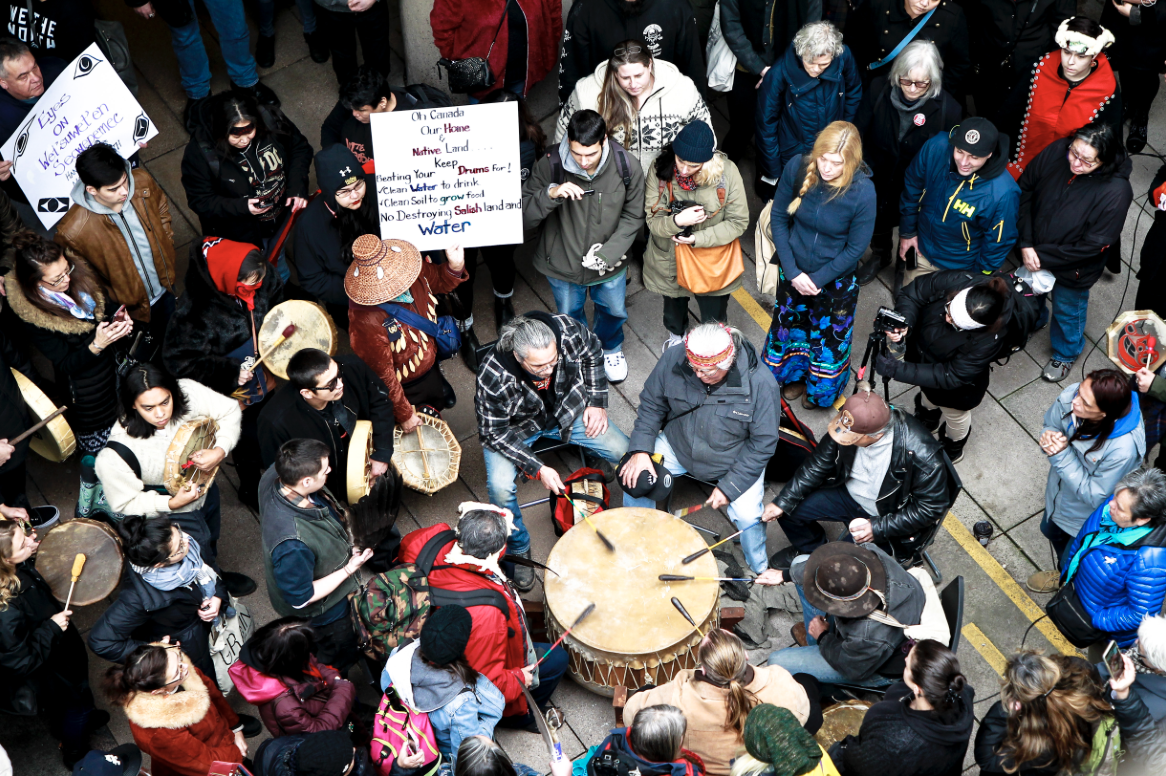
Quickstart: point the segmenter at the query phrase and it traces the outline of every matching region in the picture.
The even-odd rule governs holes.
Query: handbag
[[[696,294],[706,294],[723,289],[744,273],[743,254],[739,238],[726,245],[706,248],[695,248],[689,245],[677,244],[675,250],[677,273],[677,281],[680,286]]]
[[[212,625],[209,638],[210,643],[209,647],[215,670],[216,683],[224,696],[235,686],[228,670],[238,659],[242,648],[254,631],[254,621],[247,608],[229,593],[224,609]],[[226,616],[229,610],[234,610],[234,616]]]
[[[451,316],[441,316],[435,323],[426,318],[395,304],[385,303],[378,306],[394,319],[424,333],[433,339],[437,348],[438,360],[445,360],[457,354],[461,345],[460,333],[455,319]]]
[[[1047,604],[1045,610],[1048,617],[1069,642],[1079,648],[1085,648],[1107,639],[1109,635],[1094,626],[1091,617],[1076,592],[1074,583],[1070,581],[1062,586]]]
[[[706,58],[708,63],[706,71],[709,87],[718,92],[727,92],[732,91],[737,64],[737,58],[725,40],[721,27],[720,6],[720,0],[718,0],[715,7],[706,48]]]
[[[508,5],[504,10],[486,56],[452,60],[443,57],[436,63],[447,70],[450,92],[463,94],[483,91],[493,86],[496,80],[490,70],[488,60],[500,32],[501,27],[507,18]]]
[[[252,776],[251,772],[241,763],[234,763],[223,761],[213,761],[208,771],[208,776]]]
[[[779,271],[778,266],[769,260],[777,252],[771,236],[771,218],[773,203],[771,198],[762,210],[755,228],[755,258],[757,282],[760,293],[776,296],[779,280]]]

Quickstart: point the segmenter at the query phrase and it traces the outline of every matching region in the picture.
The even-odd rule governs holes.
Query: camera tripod
[[[876,327],[868,336],[866,348],[857,374],[859,381],[866,379],[868,364],[870,377],[869,382],[873,386],[877,370],[876,366],[877,358],[882,355],[890,355],[887,343],[887,335],[885,331]],[[886,403],[890,405],[889,390],[890,376],[882,375],[882,382]]]

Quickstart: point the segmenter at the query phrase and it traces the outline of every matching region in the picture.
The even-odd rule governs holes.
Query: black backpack
[[[1026,346],[1031,336],[1038,328],[1037,324],[1045,303],[1045,295],[1035,293],[1027,281],[1017,277],[1013,272],[1005,276],[1012,290],[1013,302],[1013,313],[1002,339],[996,362],[1005,365],[1012,355]]]

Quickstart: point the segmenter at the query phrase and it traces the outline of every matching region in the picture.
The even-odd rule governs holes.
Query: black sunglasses
[[[228,131],[231,136],[243,136],[248,134],[255,130],[255,123],[248,123],[247,125],[231,127]]]
[[[335,377],[323,386],[314,387],[309,389],[314,392],[318,392],[322,391],[329,392],[336,390],[340,383],[342,378],[338,373]]]

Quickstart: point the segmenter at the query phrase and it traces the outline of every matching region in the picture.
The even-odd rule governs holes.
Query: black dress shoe
[[[512,302],[512,297],[506,297],[504,298],[496,296],[494,302],[496,324],[496,328],[499,329],[516,316]]]
[[[110,714],[106,711],[98,709],[94,709],[89,714],[85,722],[85,728],[86,733],[92,733],[108,725],[111,719]]]
[[[242,724],[242,728],[245,738],[253,738],[259,735],[263,732],[263,725],[259,719],[253,716],[244,714],[237,715]]]
[[[887,255],[872,252],[871,256],[867,260],[859,265],[857,276],[857,282],[863,286],[867,285],[876,279],[880,270],[890,264],[890,259]]]
[[[456,395],[453,388],[446,379],[442,375],[442,389],[444,405],[444,409],[452,409],[456,404]]]
[[[232,83],[231,90],[237,94],[244,94],[252,96],[256,101],[262,105],[269,105],[277,107],[281,105],[280,99],[271,88],[265,85],[261,81],[257,81],[253,86],[245,87]]]
[[[770,568],[783,571],[788,571],[794,558],[801,554],[795,547],[790,546],[782,549],[773,554],[769,561]]]
[[[269,68],[273,66],[275,61],[275,36],[260,36],[258,38],[254,58],[258,66],[264,68]]]
[[[223,571],[222,577],[229,593],[237,598],[248,595],[256,591],[257,585],[255,581],[247,575],[237,572]]]
[[[460,350],[462,357],[466,364],[473,372],[477,373],[479,366],[478,356],[477,354],[481,344],[472,326],[461,333],[461,343]]]
[[[1131,123],[1127,137],[1126,144],[1127,151],[1131,154],[1138,154],[1145,148],[1148,138],[1148,128],[1146,124],[1136,125]]]
[[[311,59],[317,63],[324,63],[328,61],[330,53],[327,43],[321,30],[318,29],[311,33],[304,33],[304,38],[308,45]]]

